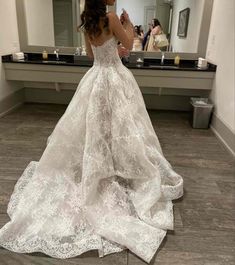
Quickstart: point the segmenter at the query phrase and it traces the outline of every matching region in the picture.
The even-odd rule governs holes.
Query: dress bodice
[[[95,47],[92,43],[91,45],[94,56],[94,65],[97,66],[109,66],[116,65],[122,63],[118,53],[117,45],[117,41],[115,37],[114,36],[109,39],[105,41],[102,45],[96,46]]]

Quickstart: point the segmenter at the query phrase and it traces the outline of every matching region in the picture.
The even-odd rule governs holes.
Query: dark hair
[[[108,18],[106,15],[106,7],[105,0],[85,0],[85,5],[84,10],[81,15],[81,19],[82,23],[78,26],[78,30],[81,28],[83,28],[87,34],[88,34],[91,39],[95,38],[101,35],[103,29],[107,30],[109,33],[109,23]],[[100,23],[100,21],[103,25],[103,28],[101,28]]]
[[[142,34],[143,32],[143,30],[142,25],[139,25],[139,29]]]
[[[141,35],[141,25],[137,26],[139,25],[135,25],[134,27],[137,31],[137,34],[140,35]]]
[[[154,24],[153,22],[154,26],[154,27],[159,26],[161,27],[160,21],[158,19],[154,18],[153,20]]]

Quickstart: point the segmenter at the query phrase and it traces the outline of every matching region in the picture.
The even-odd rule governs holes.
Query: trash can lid
[[[213,107],[213,104],[209,102],[208,98],[198,98],[192,97],[191,99],[191,103],[193,106],[208,107]]]

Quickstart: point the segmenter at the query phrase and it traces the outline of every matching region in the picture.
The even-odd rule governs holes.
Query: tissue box
[[[203,58],[200,57],[198,60],[198,67],[201,68],[206,68],[207,66],[207,60]]]
[[[24,59],[24,53],[22,52],[16,52],[18,53],[13,53],[12,56],[13,60],[20,60]]]

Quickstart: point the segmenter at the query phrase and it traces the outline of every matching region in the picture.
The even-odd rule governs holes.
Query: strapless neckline
[[[94,44],[90,43],[92,47],[97,48],[103,47],[105,44],[109,43],[109,41],[112,41],[110,40],[115,39],[115,38],[114,34],[112,37],[104,41],[103,44],[95,46]]]

